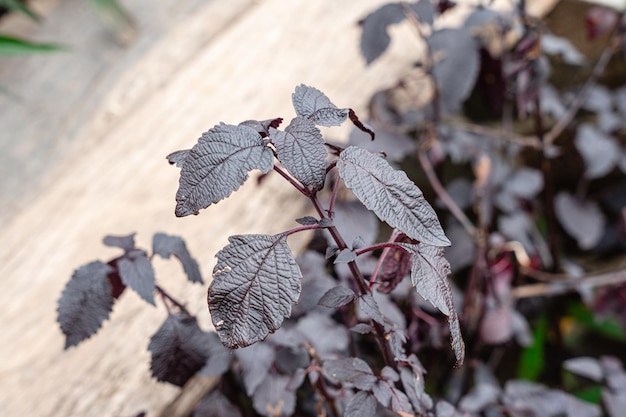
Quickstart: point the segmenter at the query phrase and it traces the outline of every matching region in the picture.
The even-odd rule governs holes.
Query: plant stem
[[[394,355],[389,345],[387,336],[383,325],[371,319],[372,326],[375,331],[375,336],[381,350],[385,364],[397,370],[397,365],[395,362]],[[366,280],[355,261],[352,261],[347,264],[356,285],[361,295],[369,295],[370,291],[365,284]],[[327,228],[340,251],[348,248],[348,247],[335,225]],[[314,196],[310,196],[311,202],[321,218],[326,218],[331,219],[322,206],[318,198]]]
[[[476,237],[476,228],[465,214],[450,196],[441,183],[438,178],[429,159],[424,150],[420,150],[417,155],[420,164],[428,179],[431,186],[437,195],[446,206],[451,213],[461,224],[472,237]]]
[[[273,169],[278,173],[284,178],[295,188],[302,194],[308,197],[312,194],[297,181],[294,179],[288,174],[280,167],[278,165],[274,165]]]
[[[513,289],[512,294],[513,298],[517,299],[533,297],[561,295],[581,288],[590,289],[605,286],[622,284],[626,282],[626,269],[622,269],[615,271],[594,275],[586,276],[578,278],[573,278],[567,275],[559,274],[540,273],[545,280],[548,276],[551,282],[547,283],[524,285]],[[527,271],[529,276],[536,277],[533,272]]]
[[[552,259],[552,263],[548,268],[551,272],[555,272],[559,270],[560,261],[559,256],[559,233],[557,227],[557,220],[554,205],[554,191],[551,161],[544,152],[540,154],[540,165],[543,176],[544,185],[543,196],[543,201],[547,226],[549,252]],[[538,94],[535,100],[535,107],[534,111],[535,127],[536,134],[540,141],[546,146],[546,140],[544,133],[543,121],[541,111],[541,102]]]
[[[550,131],[546,133],[543,139],[544,149],[549,148],[553,144],[556,139],[572,121],[583,104],[591,87],[605,70],[614,52],[614,48],[615,38],[614,34],[622,19],[618,19],[606,46],[597,61],[590,75],[570,106],[567,111],[556,124],[552,127]]]
[[[400,245],[394,244],[396,240],[402,233],[394,230],[388,242],[369,246],[356,251],[357,256],[366,252],[364,250],[371,251],[383,248],[383,252],[379,258],[374,270],[370,278],[369,285],[369,290],[372,291],[377,278],[379,272],[384,262],[392,248],[396,248],[405,249]]]
[[[178,301],[159,285],[155,285],[155,289],[161,296],[163,298],[164,304],[169,314],[169,308],[165,300],[166,299],[168,300],[174,305],[182,312],[190,316],[192,316],[191,315],[184,305]]]

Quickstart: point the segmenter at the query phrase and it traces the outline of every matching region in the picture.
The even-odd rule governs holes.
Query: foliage
[[[221,384],[198,405],[194,415],[463,416],[502,415],[544,417],[560,415],[571,417],[618,416],[624,406],[624,373],[620,358],[606,355],[594,359],[585,352],[590,334],[623,347],[626,305],[624,268],[600,273],[588,259],[602,263],[624,254],[626,233],[624,219],[626,86],[612,91],[598,83],[607,63],[624,45],[624,18],[604,9],[591,9],[586,21],[590,37],[606,36],[609,40],[583,85],[561,92],[550,83],[550,67],[556,63],[578,69],[585,58],[566,40],[544,32],[527,16],[522,3],[503,11],[475,5],[459,28],[443,28],[436,23],[457,7],[449,1],[386,4],[362,20],[361,50],[367,63],[374,63],[390,44],[389,26],[404,22],[412,25],[427,48],[423,61],[394,86],[372,97],[370,119],[364,123],[351,108],[338,108],[322,91],[306,85],[297,86],[291,98],[296,115],[283,130],[283,118],[218,125],[205,132],[191,149],[172,152],[166,159],[180,169],[175,216],[195,215],[229,197],[253,174],[281,176],[309,202],[316,215],[294,219],[298,225],[277,235],[237,234],[218,253],[208,292],[208,305],[216,332],[202,331],[195,318],[157,283],[149,254],[135,245],[134,236],[106,237],[104,243],[125,253],[107,262],[96,261],[77,268],[59,300],[58,320],[69,348],[96,333],[127,286],[152,305],[161,297],[169,315],[149,344],[154,378],[182,386],[195,374],[218,376]],[[151,256],[178,257],[190,282],[202,282],[200,271],[181,237],[155,234]],[[338,126],[349,120],[355,127],[348,146],[327,141],[319,127]],[[295,258],[288,245],[290,235],[307,231],[314,233],[307,251]],[[580,112],[585,122],[574,121]]]

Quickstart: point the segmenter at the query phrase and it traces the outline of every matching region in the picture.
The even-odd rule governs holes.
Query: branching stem
[[[191,315],[184,305],[178,301],[159,285],[155,285],[155,290],[159,293],[169,314],[170,310],[166,300],[168,300],[182,312],[187,315],[192,316]]]
[[[375,336],[381,350],[385,364],[397,370],[397,365],[395,362],[394,355],[391,350],[385,330],[383,325],[371,319],[372,326],[375,332]],[[366,280],[355,261],[352,261],[347,264],[356,285],[361,295],[369,295],[371,290],[365,285]],[[336,227],[334,225],[327,228],[340,251],[348,248],[348,246]],[[321,218],[330,218],[327,214],[322,205],[317,197],[311,195],[310,199],[315,209]]]

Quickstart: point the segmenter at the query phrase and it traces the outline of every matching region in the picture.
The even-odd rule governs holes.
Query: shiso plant
[[[374,294],[381,284],[388,294],[408,274],[416,292],[449,319],[450,343],[458,366],[463,363],[464,345],[448,276],[450,268],[442,249],[450,245],[436,214],[419,189],[402,171],[393,168],[383,156],[355,146],[344,147],[326,142],[318,126],[337,126],[349,119],[374,140],[375,133],[360,121],[352,108],[337,108],[320,90],[300,84],[292,95],[296,117],[281,131],[282,119],[243,122],[238,125],[220,124],[205,132],[193,148],[172,153],[167,159],[181,168],[175,215],[192,215],[228,197],[244,183],[253,169],[266,175],[273,170],[310,202],[317,215],[294,219],[298,226],[277,235],[250,234],[230,236],[228,245],[218,252],[207,301],[216,333],[203,331],[184,307],[155,282],[155,273],[146,251],[135,247],[134,236],[106,236],[104,244],[122,249],[125,253],[107,262],[95,261],[76,270],[59,300],[58,321],[66,337],[66,347],[78,344],[96,332],[111,310],[114,302],[128,286],[149,304],[155,304],[154,293],[159,294],[170,315],[148,344],[152,357],[151,371],[157,379],[182,386],[194,373],[219,374],[228,371],[228,349],[248,348],[234,352],[243,373],[243,382],[257,412],[264,415],[291,415],[295,409],[295,394],[307,376],[315,398],[320,397],[333,415],[374,415],[377,405],[398,412],[414,414],[416,409],[425,411],[421,366],[415,355],[406,354],[404,329],[386,315]],[[348,243],[334,216],[342,183],[362,205],[394,229],[387,241],[369,244],[359,235]],[[325,256],[312,252],[302,260],[321,278],[305,277],[286,241],[290,235],[310,230],[327,232],[332,244],[325,249]],[[153,239],[152,255],[179,258],[190,281],[202,283],[197,262],[191,257],[182,238],[159,233]],[[348,347],[356,336],[376,341],[377,353],[369,363],[358,355],[358,349]],[[357,260],[376,251],[383,252],[373,270],[366,277]],[[348,273],[334,279],[326,272],[325,259],[336,265],[345,265]],[[305,305],[294,315],[294,308],[305,290]]]
[[[205,132],[194,147],[167,155],[168,162],[181,168],[175,215],[190,216],[229,197],[254,173],[260,177],[277,174],[311,204],[311,215],[294,220],[294,227],[276,235],[234,235],[218,253],[206,299],[215,331],[202,330],[194,316],[156,281],[152,257],[178,257],[190,282],[203,283],[201,271],[181,237],[155,233],[151,253],[135,245],[134,236],[106,236],[103,242],[124,252],[107,262],[95,261],[77,269],[59,299],[58,320],[69,348],[96,333],[127,286],[153,306],[160,299],[169,315],[149,342],[152,374],[157,380],[183,386],[195,375],[216,376],[220,381],[193,411],[193,416],[488,416],[579,417],[620,416],[626,396],[623,364],[618,356],[582,356],[583,336],[563,330],[566,322],[578,331],[624,343],[626,332],[610,315],[625,321],[625,269],[586,272],[581,258],[597,257],[602,262],[625,251],[624,202],[626,87],[607,88],[599,82],[611,58],[624,51],[626,26],[623,16],[602,8],[592,8],[584,21],[590,38],[605,36],[607,42],[583,85],[558,90],[549,77],[552,63],[577,68],[585,66],[584,57],[567,41],[549,33],[526,13],[524,1],[503,12],[483,5],[471,6],[460,27],[444,28],[435,23],[458,6],[449,0],[387,3],[362,19],[361,53],[368,64],[374,63],[390,44],[389,27],[407,20],[425,46],[425,57],[408,75],[371,98],[369,119],[364,123],[351,108],[338,108],[323,92],[303,84],[291,96],[296,116],[284,127],[283,119],[249,120],[236,125],[220,124]],[[331,141],[320,131],[349,121],[355,125],[348,145]],[[295,257],[288,244],[289,236],[305,232],[313,234],[306,250]],[[563,162],[575,160],[573,171]]]

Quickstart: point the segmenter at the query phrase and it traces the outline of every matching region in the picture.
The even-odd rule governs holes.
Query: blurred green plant
[[[37,43],[14,37],[0,34],[0,55],[7,56],[22,55],[36,53],[41,53],[56,52],[65,49],[63,46],[51,43]]]

